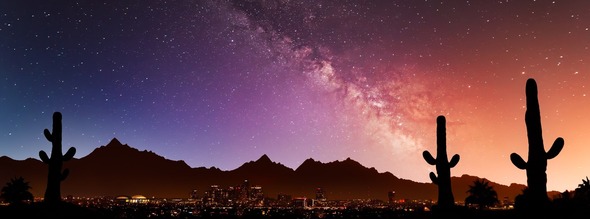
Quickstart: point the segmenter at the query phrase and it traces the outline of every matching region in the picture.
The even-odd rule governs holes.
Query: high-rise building
[[[210,189],[209,190],[205,192],[205,197],[203,201],[209,205],[222,205],[227,204],[226,202],[228,199],[228,191],[222,188],[221,188],[217,185],[211,185]]]
[[[250,188],[250,197],[249,201],[255,205],[258,206],[263,206],[264,204],[264,196],[263,191],[261,186],[254,186]]]
[[[389,191],[388,194],[388,203],[391,204],[395,203],[395,193],[397,192],[393,191]]]
[[[194,199],[192,200],[198,199],[198,191],[197,189],[193,189],[191,193],[189,195],[189,199]]]
[[[290,205],[292,201],[292,196],[290,195],[282,194],[278,194],[277,199],[277,205],[285,207]]]
[[[247,179],[242,183],[241,188],[241,195],[240,200],[242,201],[246,201],[250,199],[250,184],[248,180]]]
[[[250,200],[262,200],[264,197],[263,191],[261,186],[254,186],[250,188]]]
[[[319,187],[317,188],[316,189],[316,197],[315,199],[319,201],[326,201],[326,196],[325,196],[323,188]]]

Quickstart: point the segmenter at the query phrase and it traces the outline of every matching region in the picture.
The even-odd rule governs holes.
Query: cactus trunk
[[[438,185],[438,206],[444,209],[447,209],[454,206],[454,198],[451,187],[450,170],[452,168],[458,163],[460,158],[456,153],[449,162],[446,149],[447,148],[446,141],[446,120],[444,116],[438,116],[437,119],[437,158],[435,159],[428,151],[424,151],[423,154],[424,159],[430,164],[436,166],[438,177],[432,172],[430,173],[430,177],[433,183]]]
[[[547,164],[547,160],[545,157],[545,151],[542,136],[542,131],[540,111],[540,107],[538,101],[537,87],[535,81],[527,81],[526,92],[526,105],[527,109],[525,113],[525,120],[529,145],[528,158],[527,178],[527,183],[529,188],[530,200],[533,201],[543,201],[548,199],[546,186],[547,180],[546,172]]]
[[[542,135],[542,129],[537,85],[534,79],[528,79],[526,85],[526,104],[525,121],[527,129],[528,147],[528,162],[525,162],[517,153],[512,153],[510,157],[512,162],[518,169],[526,169],[528,189],[525,206],[532,209],[541,208],[548,203],[547,188],[546,189],[547,177],[546,173],[547,165],[547,160],[556,157],[562,149],[565,141],[561,138],[557,138],[548,152],[545,151]]]
[[[70,170],[66,169],[62,172],[61,170],[64,162],[72,158],[76,151],[74,147],[70,148],[65,155],[62,155],[62,122],[61,124],[62,117],[61,113],[55,112],[53,115],[53,123],[52,132],[46,129],[44,131],[45,138],[52,143],[51,157],[48,157],[46,153],[43,150],[39,152],[39,156],[44,163],[48,164],[48,178],[44,201],[47,203],[59,203],[61,200],[60,184],[67,176]]]
[[[437,158],[440,162],[436,166],[438,177],[438,181],[439,203],[451,204],[452,206],[454,203],[454,198],[451,187],[450,175],[450,169],[447,156],[446,131],[446,125],[443,117],[439,117],[437,124]]]

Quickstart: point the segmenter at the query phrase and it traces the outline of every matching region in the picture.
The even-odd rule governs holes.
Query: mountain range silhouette
[[[75,158],[64,164],[64,168],[69,168],[71,173],[67,180],[62,182],[62,193],[64,197],[69,195],[87,197],[129,195],[141,194],[148,197],[171,198],[186,198],[196,188],[200,196],[214,184],[223,187],[239,185],[247,179],[251,185],[262,185],[265,196],[275,198],[280,194],[288,194],[294,197],[315,197],[315,188],[322,187],[327,198],[335,200],[352,199],[376,199],[387,200],[387,191],[396,191],[396,199],[411,199],[436,200],[437,192],[436,186],[431,183],[422,183],[399,178],[388,172],[380,173],[374,168],[368,168],[349,158],[345,160],[324,163],[310,159],[305,160],[299,167],[294,170],[272,160],[265,154],[257,160],[248,162],[233,170],[225,171],[215,168],[192,168],[183,161],[175,161],[169,160],[150,151],[141,151],[121,143],[115,137],[111,142],[96,149],[85,157]],[[14,160],[3,155],[0,159],[0,184],[16,176],[21,176],[32,185],[31,191],[35,197],[42,197],[45,188],[47,168],[41,161],[30,158],[23,160]],[[452,177],[452,188],[458,201],[464,200],[470,185],[479,177],[463,175],[459,177]],[[521,184],[512,184],[508,186],[490,182],[497,192],[500,199],[507,197],[511,201],[526,187]]]

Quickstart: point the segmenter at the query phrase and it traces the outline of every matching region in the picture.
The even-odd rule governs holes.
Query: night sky
[[[513,182],[526,184],[526,173],[512,165],[508,156],[514,151],[526,157],[528,148],[524,120],[526,78],[537,79],[546,149],[559,135],[565,139],[565,146],[560,155],[548,162],[548,189],[558,190],[573,189],[590,173],[590,65],[590,1],[544,1],[540,0],[502,1],[304,1],[273,0],[227,1],[24,1],[0,1],[0,154],[17,159],[38,158],[38,150],[50,151],[50,143],[43,138],[42,130],[51,127],[51,115],[55,110],[63,113],[64,147],[76,146],[78,159],[114,138],[141,150],[150,150],[171,160],[184,160],[192,167],[213,166],[229,171],[266,153],[274,161],[296,169],[307,157],[326,162],[351,158],[366,166],[389,172],[403,178],[429,183],[428,173],[436,168],[424,162],[421,154],[424,149],[436,153],[436,115],[447,116],[448,154],[461,154],[461,160],[451,175],[477,175],[504,184]]]

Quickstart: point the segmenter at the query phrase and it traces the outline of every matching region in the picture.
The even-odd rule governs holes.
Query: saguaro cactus
[[[538,208],[543,206],[548,201],[546,185],[547,181],[546,168],[547,170],[547,160],[556,157],[560,152],[564,145],[564,140],[560,137],[557,138],[548,152],[545,151],[542,135],[541,119],[539,106],[537,85],[534,79],[527,79],[526,88],[526,104],[525,121],[527,129],[528,142],[529,146],[528,155],[528,162],[525,162],[522,157],[515,153],[510,154],[510,158],[512,162],[517,168],[526,170],[527,175],[528,193],[526,198],[528,206],[532,208]]]
[[[44,200],[48,203],[57,203],[61,201],[60,183],[70,174],[68,169],[61,171],[64,161],[70,160],[74,155],[77,150],[73,147],[69,148],[65,155],[62,155],[62,116],[60,112],[55,112],[53,115],[53,127],[51,132],[47,129],[44,130],[44,135],[48,141],[52,143],[51,157],[49,158],[47,154],[42,149],[39,153],[41,160],[48,165],[48,175],[47,186]]]
[[[460,155],[454,154],[449,163],[446,148],[446,120],[444,116],[437,116],[437,156],[436,160],[426,149],[423,153],[423,156],[427,163],[431,165],[436,165],[436,169],[438,174],[438,178],[434,172],[430,172],[430,178],[434,184],[438,185],[438,205],[442,208],[448,208],[454,206],[454,198],[451,187],[450,172],[450,168],[453,168],[460,161]]]

